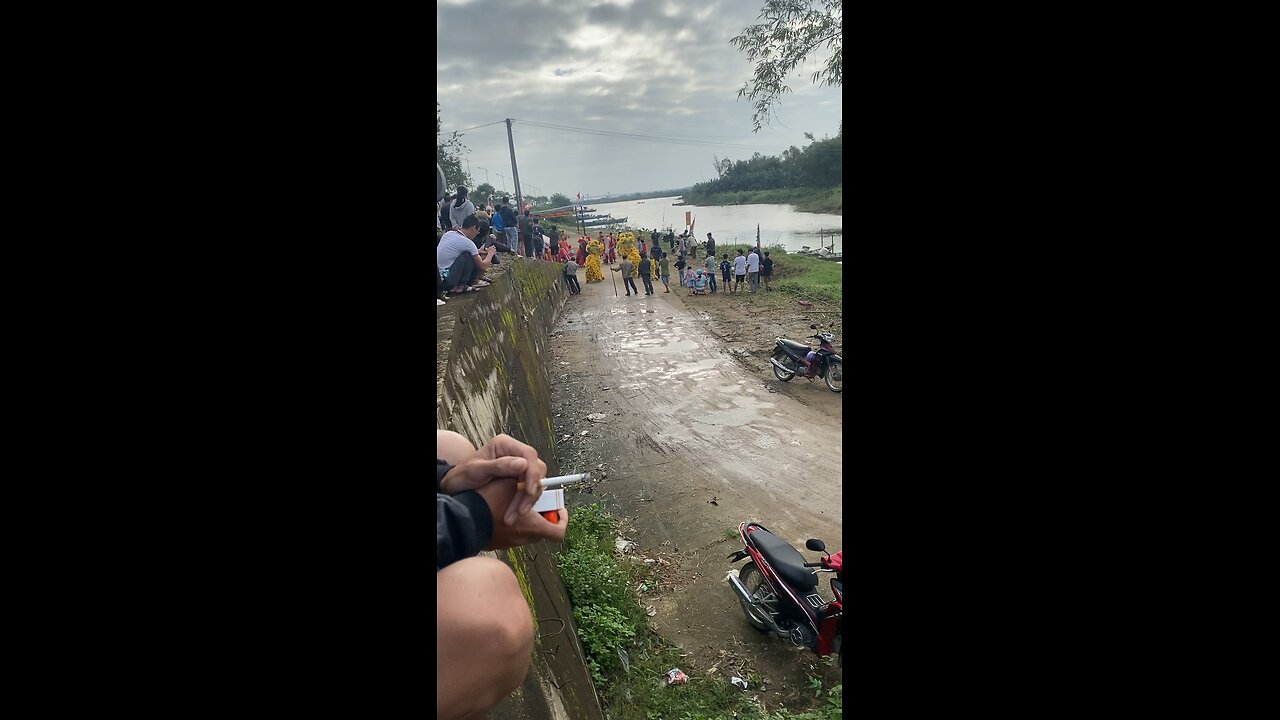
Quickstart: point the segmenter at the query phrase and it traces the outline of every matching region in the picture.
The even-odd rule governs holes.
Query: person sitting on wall
[[[490,284],[484,280],[485,265],[489,258],[489,254],[495,250],[488,246],[482,251],[477,248],[474,241],[479,229],[479,220],[473,215],[469,215],[462,222],[461,230],[451,230],[442,237],[437,248],[437,263],[440,282],[437,300],[444,293],[458,293],[473,292]]]
[[[562,510],[554,524],[532,509],[540,493],[547,468],[535,449],[508,436],[500,434],[477,450],[464,435],[437,429],[437,651],[437,717],[452,720],[481,716],[523,683],[529,667],[533,644],[532,611],[510,567],[493,557],[475,557],[480,550],[499,550],[544,541],[563,542],[569,511]],[[525,490],[517,489],[517,482],[523,482]]]

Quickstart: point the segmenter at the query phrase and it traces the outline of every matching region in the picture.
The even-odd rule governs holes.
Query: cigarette
[[[543,479],[540,484],[543,490],[558,488],[566,485],[585,480],[590,478],[590,473],[583,473],[579,474],[559,476]],[[524,489],[524,482],[517,484],[517,489]]]

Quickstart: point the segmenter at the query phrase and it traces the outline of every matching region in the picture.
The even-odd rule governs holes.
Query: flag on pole
[[[694,232],[694,225],[696,225],[696,216],[694,216],[693,219],[692,223],[690,225],[689,230],[690,236],[693,236]]]
[[[760,246],[760,226],[758,222],[757,229],[757,241],[756,246],[757,252],[759,252]]]

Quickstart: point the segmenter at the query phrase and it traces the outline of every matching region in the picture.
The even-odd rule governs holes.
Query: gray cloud
[[[785,96],[774,124],[753,135],[750,130],[751,107],[736,94],[751,74],[751,64],[727,42],[759,14],[758,0],[714,0],[693,4],[645,0],[602,2],[586,0],[555,2],[493,0],[455,1],[437,5],[437,90],[446,132],[511,118],[522,185],[528,191],[592,194],[680,187],[713,177],[712,156],[746,158],[756,151],[772,155],[791,145],[804,146],[806,130],[819,137],[834,134],[841,118],[841,89],[811,87],[807,78],[808,67],[790,81],[794,92]],[[463,132],[473,182],[488,182],[513,190],[505,125],[499,124]],[[696,145],[585,134],[535,126],[520,121],[751,146]]]

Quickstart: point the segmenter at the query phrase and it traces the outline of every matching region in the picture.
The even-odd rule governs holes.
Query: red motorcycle
[[[744,522],[738,527],[745,549],[729,555],[731,564],[750,557],[752,561],[743,566],[736,577],[731,572],[727,578],[739,599],[748,622],[758,630],[773,632],[792,641],[796,646],[809,648],[821,658],[835,652],[842,667],[842,551],[832,555],[828,552],[817,563],[810,563],[789,543],[778,538],[757,522]],[[818,578],[816,572],[834,572],[836,577],[830,581],[834,599],[828,604],[816,593]],[[816,538],[805,542],[809,550],[825,553],[825,544]]]

